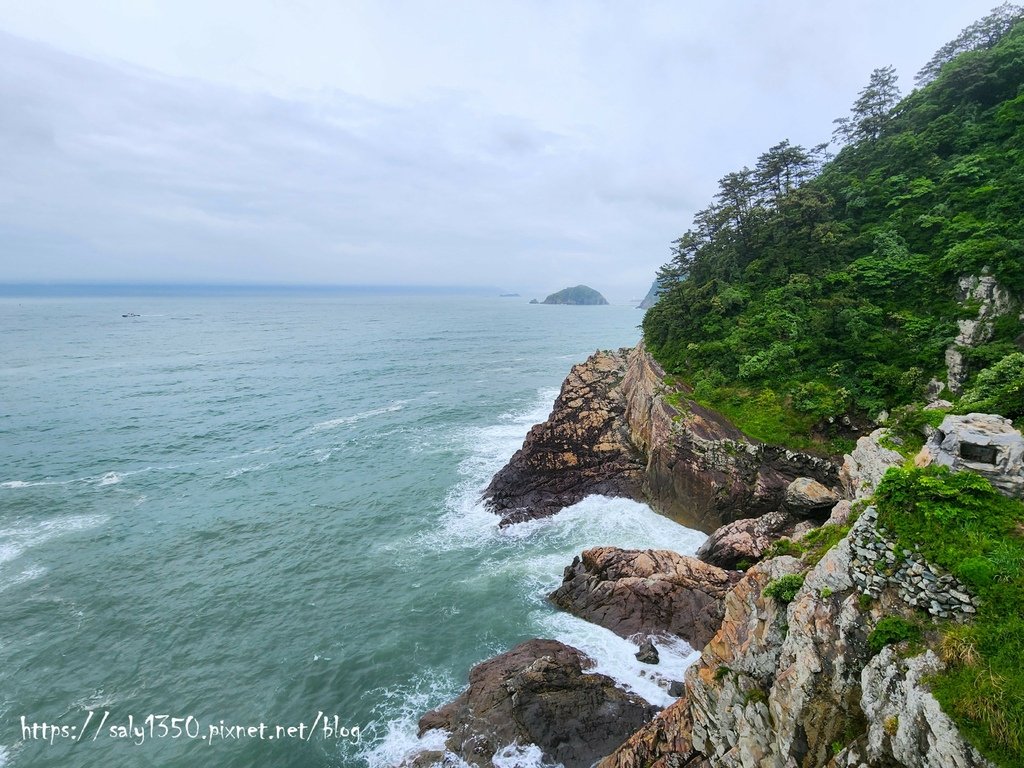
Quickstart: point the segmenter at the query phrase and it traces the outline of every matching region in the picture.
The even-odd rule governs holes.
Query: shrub
[[[782,603],[788,603],[792,601],[804,582],[804,574],[789,574],[772,581],[766,586],[763,592],[765,596],[770,597]]]
[[[803,548],[797,543],[786,537],[783,537],[772,543],[764,553],[763,558],[768,559],[781,556],[786,556],[801,557],[803,553]]]
[[[975,411],[998,413],[1014,420],[1024,416],[1024,353],[1015,352],[1005,356],[998,362],[980,372],[972,385],[964,394],[957,409],[963,413]]]
[[[917,640],[921,637],[920,627],[898,616],[886,616],[879,621],[875,628],[868,636],[868,644],[873,654],[877,654],[887,645],[908,640]]]

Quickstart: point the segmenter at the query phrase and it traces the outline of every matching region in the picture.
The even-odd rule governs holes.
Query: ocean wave
[[[367,731],[373,735],[359,755],[366,763],[369,768],[391,768],[424,751],[445,752],[445,741],[448,735],[444,730],[432,730],[418,736],[418,722],[423,713],[453,698],[461,690],[450,676],[428,670],[417,675],[409,689],[385,689],[372,692],[378,703],[373,712],[381,714],[381,719],[368,724]],[[466,766],[459,760],[445,765]]]
[[[107,472],[101,477],[97,483],[98,486],[106,486],[118,484],[123,481],[124,475],[117,472]]]
[[[388,413],[401,411],[408,402],[407,400],[397,400],[390,405],[350,415],[327,420],[313,424],[309,431],[317,432],[355,423],[370,418]]]
[[[109,518],[104,515],[82,515],[44,521],[31,525],[9,528],[0,530],[0,538],[6,542],[0,547],[0,564],[11,562],[30,549],[62,535],[96,527],[106,522]]]

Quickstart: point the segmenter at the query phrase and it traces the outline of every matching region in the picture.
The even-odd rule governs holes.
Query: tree
[[[1024,18],[1024,7],[1006,2],[995,8],[985,17],[963,29],[955,39],[942,46],[925,66],[915,75],[915,82],[918,87],[924,87],[936,78],[944,65],[960,54],[968,51],[992,48],[1013,26],[1016,22]]]
[[[898,79],[894,66],[875,69],[872,73],[868,85],[861,90],[851,110],[851,116],[834,120],[836,127],[832,135],[844,144],[848,144],[863,140],[874,141],[880,137],[885,129],[901,96],[898,86]]]

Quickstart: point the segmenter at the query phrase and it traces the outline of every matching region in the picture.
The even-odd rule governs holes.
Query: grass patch
[[[799,590],[802,586],[805,578],[803,574],[788,574],[772,581],[766,586],[763,592],[765,596],[770,597],[782,603],[788,603],[792,601]]]
[[[868,636],[868,645],[874,655],[879,653],[885,646],[905,641],[918,641],[921,636],[921,630],[917,625],[898,616],[887,616],[882,618]]]
[[[1024,504],[1001,496],[984,478],[969,472],[950,473],[946,468],[890,469],[875,494],[880,523],[905,549],[917,544],[924,557],[956,575],[981,598],[976,618],[970,625],[947,627],[938,650],[950,666],[931,681],[933,693],[970,741],[989,759],[1003,766],[1024,766],[1024,631]]]

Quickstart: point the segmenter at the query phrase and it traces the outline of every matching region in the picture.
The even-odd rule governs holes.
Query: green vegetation
[[[824,145],[808,149],[782,141],[761,154],[754,167],[724,175],[714,202],[696,215],[691,229],[674,242],[672,260],[659,271],[662,296],[643,318],[644,335],[650,350],[668,371],[689,382],[699,403],[720,411],[754,438],[795,447],[834,451],[844,415],[859,421],[919,400],[931,377],[945,378],[944,351],[956,334],[956,319],[973,316],[977,309],[957,303],[957,278],[989,271],[1011,292],[1024,295],[1024,45],[1020,8],[1002,6],[941,49],[918,77],[923,87],[900,100],[892,68],[875,70],[848,117],[836,122],[840,153],[830,158]],[[1022,412],[1024,360],[1016,343],[1024,328],[1016,313],[995,323],[993,338],[964,355],[970,377],[963,405],[1019,416]]]
[[[580,285],[564,289],[546,297],[542,303],[547,304],[578,305],[608,305],[607,301],[599,292],[585,285]]]
[[[911,641],[919,640],[921,636],[921,631],[919,626],[898,616],[887,616],[882,618],[868,636],[868,645],[873,654],[877,654],[887,645],[910,640]]]
[[[964,395],[959,404],[959,412],[997,412],[1015,420],[1024,417],[1024,353],[1011,353],[995,364],[979,373],[973,385]]]
[[[924,557],[956,575],[981,598],[975,620],[968,626],[953,625],[944,630],[940,650],[949,667],[930,683],[935,696],[965,734],[989,759],[1006,766],[1024,764],[1024,623],[1024,504],[1002,496],[984,478],[969,472],[950,473],[946,468],[890,469],[877,490],[878,521],[903,547],[917,546]]]
[[[744,706],[745,706],[751,703],[767,703],[768,697],[766,693],[759,688],[755,688],[746,692],[744,696]]]
[[[772,581],[767,585],[763,591],[764,595],[772,598],[782,603],[788,603],[792,601],[804,582],[804,574],[788,574]]]

